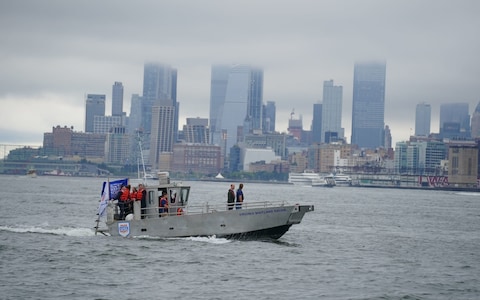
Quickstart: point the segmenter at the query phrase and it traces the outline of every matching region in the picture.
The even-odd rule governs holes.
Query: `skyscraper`
[[[219,145],[221,144],[221,122],[226,93],[228,82],[228,77],[230,69],[230,66],[222,65],[214,65],[211,69],[211,77],[210,100],[210,107],[209,118],[211,134],[211,143]]]
[[[115,82],[113,86],[112,87],[112,116],[122,116],[123,114],[123,102],[124,90],[123,86],[121,82]]]
[[[415,126],[415,136],[427,136],[430,134],[431,112],[431,108],[430,104],[423,103],[419,103],[416,107]]]
[[[321,122],[322,122],[321,131],[321,142],[328,142],[325,138],[325,133],[329,131],[329,135],[336,134],[337,138],[343,139],[344,134],[343,129],[341,126],[342,108],[343,86],[335,86],[333,80],[328,81],[324,81],[323,92],[323,102]]]
[[[210,121],[212,133],[212,140],[214,144],[222,145],[224,155],[228,155],[230,148],[239,141],[243,135],[257,129],[262,129],[263,77],[263,70],[245,65],[235,65],[229,67],[218,65],[212,67],[211,91],[210,106]]]
[[[322,141],[322,117],[323,103],[314,103],[313,106],[313,116],[311,129],[312,133],[312,142],[317,143],[321,143]]]
[[[154,105],[167,106],[173,106],[177,108],[176,94],[177,82],[177,70],[167,65],[156,63],[145,63],[144,68],[143,97],[142,98],[142,127],[147,134],[152,131],[151,124],[152,126],[152,108]],[[177,110],[175,120],[177,123],[174,128],[178,131],[178,108]]]
[[[97,94],[87,94],[86,103],[85,127],[85,132],[89,132],[94,133],[94,116],[105,116],[105,102],[106,96]]]
[[[267,101],[267,104],[265,105],[264,114],[264,121],[263,132],[266,133],[271,133],[275,132],[276,112],[276,106],[274,101]]]
[[[207,144],[209,143],[209,136],[210,134],[208,126],[208,119],[202,118],[187,118],[186,120],[187,124],[183,126],[184,137],[186,143]]]
[[[479,138],[480,136],[480,102],[479,102],[476,107],[471,119],[471,134],[472,138]]]
[[[374,62],[372,63],[356,63],[354,69],[353,101],[352,114],[352,134],[351,143],[357,145],[362,148],[367,148],[374,149],[378,147],[383,147],[384,143],[384,128],[385,92],[386,62]]]
[[[468,103],[449,103],[447,104],[442,104],[440,107],[440,136],[443,138],[449,138],[453,139],[460,138],[471,138],[470,127],[470,123],[469,108]]]
[[[144,149],[150,149],[149,161],[154,169],[162,169],[162,166],[169,166],[168,162],[171,157],[173,146],[177,139],[178,131],[178,124],[179,104],[176,100],[177,76],[177,70],[168,65],[157,63],[146,63],[144,66],[144,76],[141,123],[149,144],[144,144]]]
[[[154,169],[160,169],[160,165],[162,160],[162,154],[168,155],[173,152],[174,136],[174,121],[176,113],[174,106],[166,106],[154,105],[152,108],[152,129],[150,137],[150,152],[149,150],[150,157],[149,161]]]

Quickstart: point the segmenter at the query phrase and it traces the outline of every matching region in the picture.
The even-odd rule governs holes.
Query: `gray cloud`
[[[170,64],[178,69],[178,94],[182,117],[208,117],[210,68],[214,63],[245,63],[257,65],[265,69],[264,100],[277,101],[277,130],[285,131],[290,113],[294,107],[297,116],[302,115],[305,130],[310,128],[313,103],[321,100],[323,81],[331,79],[344,87],[343,124],[349,135],[351,124],[351,109],[354,61],[363,60],[387,60],[386,106],[385,121],[391,128],[395,140],[407,139],[414,124],[415,104],[425,101],[432,105],[432,131],[438,131],[438,114],[440,103],[468,101],[472,112],[480,98],[480,59],[480,41],[478,37],[480,2],[472,0],[458,2],[429,0],[392,2],[379,0],[355,1],[272,1],[137,1],[133,2],[103,1],[84,1],[74,4],[63,1],[20,1],[8,0],[0,2],[0,103],[10,105],[11,110],[0,113],[2,131],[17,130],[16,142],[21,141],[22,133],[26,142],[32,142],[32,131],[38,130],[38,144],[42,141],[44,132],[56,125],[74,125],[77,130],[83,130],[85,93],[103,93],[110,97],[113,81],[122,81],[125,87],[125,108],[129,107],[131,93],[142,93],[143,65],[144,61],[157,61]],[[21,122],[9,115],[22,115],[24,119],[39,122],[32,125]]]

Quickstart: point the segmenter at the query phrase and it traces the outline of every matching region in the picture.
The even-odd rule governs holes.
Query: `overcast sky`
[[[343,86],[343,109],[342,124],[349,142],[351,133],[351,115],[354,62],[386,60],[385,124],[390,126],[394,142],[406,140],[414,133],[415,105],[423,101],[432,105],[431,132],[438,132],[440,103],[468,102],[471,114],[480,100],[480,1],[409,0],[399,1],[371,0],[299,0],[293,1],[267,0],[115,1],[35,1],[1,0],[0,5],[0,143],[42,145],[44,132],[51,132],[53,126],[74,126],[75,131],[84,131],[85,94],[107,94],[107,115],[111,115],[111,96],[113,83],[120,80],[124,86],[124,111],[129,113],[131,94],[142,94],[143,66],[146,61],[166,63],[178,70],[177,100],[180,104],[180,129],[187,117],[209,117],[210,82],[211,64],[243,63],[264,68],[264,101],[275,101],[277,110],[277,131],[285,132],[293,108],[296,118],[302,117],[304,129],[309,131],[312,119],[313,104],[322,100],[323,81],[333,79],[335,84]]]

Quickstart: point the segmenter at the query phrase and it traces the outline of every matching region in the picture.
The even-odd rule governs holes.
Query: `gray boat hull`
[[[107,223],[109,234],[113,236],[132,237],[140,237],[144,236],[166,238],[181,237],[204,236],[213,236],[221,238],[234,239],[277,239],[287,232],[292,225],[300,223],[305,213],[315,210],[313,205],[287,205],[283,206],[276,206],[249,208],[219,211],[214,210],[204,213],[161,216],[153,216],[143,219],[121,220],[117,220]]]

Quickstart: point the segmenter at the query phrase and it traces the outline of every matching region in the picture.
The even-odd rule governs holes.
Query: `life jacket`
[[[126,188],[124,188],[120,197],[120,201],[124,201],[124,202],[129,200],[130,196],[130,191]]]
[[[137,191],[136,198],[137,200],[141,200],[143,196],[143,193],[144,189],[140,189]]]
[[[130,196],[130,199],[135,201],[137,198],[137,192],[136,191],[131,193],[130,192],[129,198]]]
[[[178,209],[177,207],[177,216],[182,215],[183,215],[183,210],[180,206]]]

